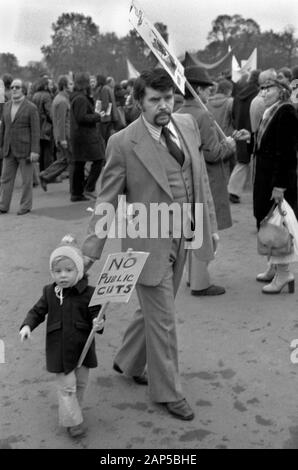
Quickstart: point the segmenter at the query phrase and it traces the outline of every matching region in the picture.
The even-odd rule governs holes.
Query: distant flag
[[[241,68],[235,56],[233,56],[232,61],[232,81],[237,82],[241,77],[244,72],[248,72],[249,73],[253,70],[257,69],[257,48],[255,48],[247,60],[241,60]]]
[[[138,78],[140,74],[139,73],[136,69],[128,59],[126,59],[127,65],[128,75],[128,79],[131,79]]]
[[[233,82],[237,82],[240,79],[241,75],[240,71],[241,69],[237,60],[234,54],[232,57],[232,80]]]
[[[257,48],[255,48],[249,58],[245,61],[241,61],[241,66],[242,64],[241,70],[244,71],[250,72],[253,70],[257,69]],[[242,62],[245,62],[243,65]]]

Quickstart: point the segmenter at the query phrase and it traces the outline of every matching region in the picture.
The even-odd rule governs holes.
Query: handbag
[[[280,224],[278,225],[270,222],[276,208],[275,202],[267,215],[262,221],[257,236],[257,241],[258,253],[262,255],[273,256],[284,256],[293,253],[294,247],[293,237],[288,228],[285,219],[286,212],[283,212],[279,203],[277,207],[280,217]]]

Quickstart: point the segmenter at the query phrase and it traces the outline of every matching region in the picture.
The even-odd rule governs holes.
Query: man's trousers
[[[174,239],[165,274],[158,286],[137,285],[137,291],[140,307],[135,313],[134,317],[125,334],[122,346],[115,358],[115,362],[128,376],[137,376],[142,374],[147,363],[149,392],[151,399],[156,402],[168,402],[180,400],[183,396],[180,381],[178,363],[178,348],[176,332],[175,306],[174,301],[181,280],[186,254],[183,239]]]
[[[33,177],[33,164],[25,159],[16,159],[10,152],[8,157],[4,158],[1,178],[0,195],[0,210],[5,211],[9,211],[13,193],[14,185],[18,167],[20,167],[22,182],[22,190],[20,204],[20,211],[32,210],[32,199]]]

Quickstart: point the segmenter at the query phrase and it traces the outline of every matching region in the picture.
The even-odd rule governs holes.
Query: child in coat
[[[88,285],[88,280],[84,273],[83,255],[70,234],[63,238],[61,243],[52,253],[50,257],[50,271],[55,283],[45,286],[41,297],[28,313],[20,329],[21,342],[30,337],[32,331],[47,318],[46,337],[46,363],[48,371],[56,374],[59,406],[59,424],[66,427],[71,437],[81,437],[86,432],[82,425],[83,421],[81,406],[85,389],[88,381],[89,369],[97,367],[97,362],[94,339],[91,345],[81,367],[76,367],[82,351],[92,328],[99,333],[103,333],[104,320],[96,320],[101,306],[88,307],[94,288]]]

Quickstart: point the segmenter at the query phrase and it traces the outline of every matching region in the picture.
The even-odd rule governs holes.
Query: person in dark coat
[[[236,129],[246,129],[251,133],[250,110],[250,104],[254,97],[258,94],[259,90],[258,77],[261,71],[255,70],[251,72],[247,85],[243,87],[235,97],[233,102],[232,115],[234,127]],[[249,145],[244,141],[238,141],[236,144],[236,164],[229,179],[228,190],[230,197],[230,201],[233,203],[239,203],[242,192],[249,174],[249,166],[252,153],[253,150],[251,145]]]
[[[220,230],[226,229],[232,226],[232,221],[226,183],[224,166],[234,152],[235,144],[233,138],[229,137],[222,139],[218,132],[211,114],[207,109],[203,109],[202,105],[196,100],[188,89],[185,89],[185,98],[183,106],[176,112],[180,114],[191,114],[197,122],[201,141],[201,148],[203,152],[207,170],[210,187],[214,203],[218,228]],[[195,252],[192,249],[189,254],[189,282],[191,290],[191,295],[200,296],[210,296],[225,294],[225,287],[214,285],[211,281],[208,269],[208,262],[200,260]],[[199,96],[202,102],[207,105],[210,94],[210,88],[213,84],[206,70],[198,66],[190,66],[185,68],[185,76]],[[213,241],[216,244],[218,240]]]
[[[81,201],[89,199],[96,199],[95,187],[102,168],[105,162],[105,148],[103,139],[98,131],[97,124],[101,119],[100,114],[95,112],[95,108],[94,101],[90,94],[90,78],[88,73],[79,73],[75,76],[74,87],[74,92],[71,98],[70,119],[70,138],[72,153],[72,159],[71,164],[73,165],[71,191],[71,202]],[[92,162],[88,176],[85,180],[85,166],[86,162]]]
[[[35,328],[47,318],[46,339],[46,365],[48,371],[56,374],[58,388],[59,408],[59,424],[68,428],[69,434],[73,437],[78,437],[84,433],[82,426],[83,419],[81,409],[84,392],[88,382],[89,368],[97,368],[97,361],[95,349],[94,339],[81,367],[76,368],[82,351],[92,328],[99,332],[103,331],[104,321],[96,319],[101,306],[87,307],[94,292],[94,287],[88,286],[88,279],[84,274],[83,256],[73,237],[69,235],[63,238],[61,243],[52,253],[50,257],[50,271],[55,282],[44,287],[42,295],[38,301],[29,311],[20,329],[21,340],[27,339]]]
[[[32,97],[32,101],[37,107],[39,113],[40,121],[40,158],[39,162],[40,166],[40,171],[44,170],[52,164],[54,159],[54,151],[53,128],[51,111],[52,101],[52,97],[49,88],[49,82],[48,78],[44,77],[39,80],[36,86],[36,90]]]
[[[297,216],[297,153],[298,119],[294,106],[289,100],[291,90],[286,82],[271,78],[264,82],[261,87],[266,108],[256,136],[254,148],[255,168],[253,195],[253,208],[258,230],[262,221],[269,212],[274,202],[278,204],[285,198]],[[263,292],[269,294],[277,294],[288,284],[290,292],[294,292],[294,276],[289,270],[289,264],[290,260],[285,257],[270,259],[267,270],[256,277],[259,282],[269,282],[269,284],[263,287]],[[250,140],[250,133],[242,129],[235,137],[246,140]]]

